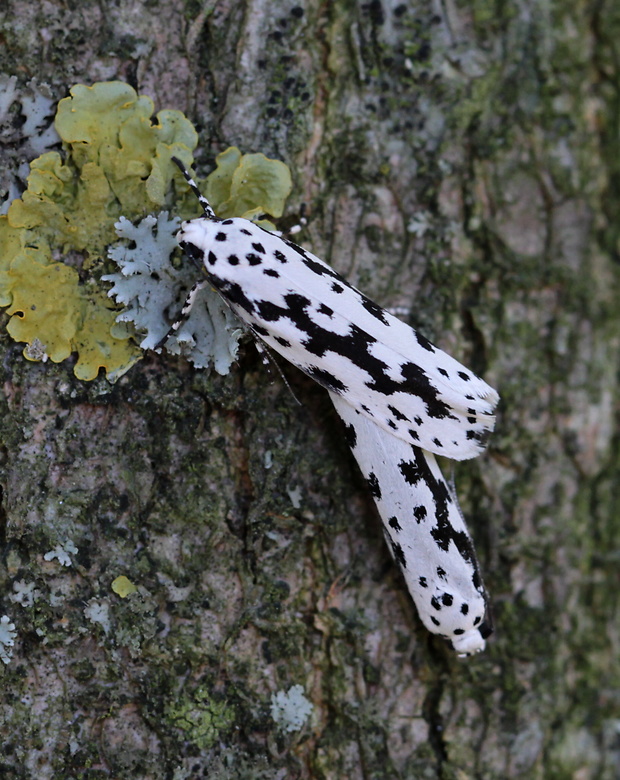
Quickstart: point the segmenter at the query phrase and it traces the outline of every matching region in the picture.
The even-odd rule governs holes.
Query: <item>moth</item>
[[[435,454],[461,461],[479,455],[484,449],[495,423],[494,411],[499,399],[495,390],[468,369],[358,291],[319,258],[284,237],[243,218],[219,219],[181,163],[174,159],[199,200],[205,215],[183,223],[176,239],[187,256],[204,268],[206,279],[258,339],[326,388],[345,427],[347,438],[376,503],[392,555],[399,564],[422,621],[430,631],[448,639],[461,656],[484,650],[486,637],[492,632],[483,583],[473,545],[456,499],[436,463]],[[191,291],[184,312],[189,308],[196,290]]]

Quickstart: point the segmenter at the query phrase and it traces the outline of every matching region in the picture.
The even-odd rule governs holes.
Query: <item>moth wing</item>
[[[274,269],[278,282],[268,285],[269,298],[265,294],[264,277],[257,283],[249,277],[242,287],[253,311],[238,312],[256,328],[266,343],[331,391],[339,394],[352,406],[392,435],[437,454],[459,460],[475,457],[483,451],[495,422],[494,411],[499,399],[495,390],[463,365],[428,341],[409,326],[387,312],[350,285],[329,266],[315,256],[288,241],[288,262],[274,261]],[[268,261],[284,243],[281,238],[267,234],[264,242]]]
[[[368,484],[383,522],[384,535],[394,558],[398,563],[421,619],[428,630],[449,639],[457,652],[466,655],[484,650],[486,638],[492,631],[485,619],[487,609],[486,595],[473,545],[458,505],[445,480],[433,455],[393,437],[334,393],[330,394],[336,410],[346,426],[346,438]]]

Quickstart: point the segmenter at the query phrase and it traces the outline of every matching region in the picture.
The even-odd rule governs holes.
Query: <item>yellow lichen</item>
[[[124,575],[121,575],[112,581],[111,587],[114,592],[122,598],[125,598],[133,593],[137,592],[139,590],[136,586],[129,578]]]
[[[268,158],[260,153],[242,155],[238,148],[232,146],[216,157],[216,170],[206,178],[206,196],[220,218],[240,217],[251,218],[257,214],[266,213],[276,218],[282,215],[285,202],[292,188],[291,176],[288,166],[280,161]]]
[[[110,308],[109,299],[105,299],[105,306],[98,300],[86,301],[82,323],[74,338],[74,346],[78,353],[78,358],[74,371],[77,378],[86,381],[93,380],[101,368],[105,369],[110,380],[115,381],[140,359],[141,354],[134,344],[127,338],[118,338],[111,335],[118,311]]]
[[[129,332],[111,334],[116,315],[104,290],[86,292],[74,267],[53,261],[49,247],[62,253],[81,252],[83,269],[91,269],[101,262],[107,244],[117,239],[114,224],[122,214],[131,220],[160,209],[170,195],[172,179],[180,175],[169,157],[177,156],[190,166],[198,137],[191,123],[179,111],[161,111],[153,122],[153,102],[119,81],[90,86],[78,85],[71,89],[71,96],[59,102],[55,123],[63,142],[63,155],[56,152],[45,153],[31,163],[28,186],[21,199],[14,201],[0,224],[0,305],[10,305],[8,331],[15,340],[27,342],[25,354],[31,360],[42,354],[57,363],[77,351],[76,377],[92,380],[103,367],[111,380],[123,374],[140,356],[140,351],[129,339]]]
[[[42,264],[30,254],[21,253],[12,262],[10,272],[12,279],[12,303],[7,313],[13,315],[7,326],[7,330],[14,340],[30,342],[40,334],[39,338],[48,357],[55,362],[59,362],[67,358],[72,352],[72,341],[75,335],[82,312],[82,303],[77,284],[78,274],[74,269],[61,263]]]
[[[101,274],[106,246],[116,240],[114,225],[121,215],[132,221],[174,205],[175,213],[187,219],[196,214],[198,206],[171,159],[174,155],[190,168],[198,134],[187,118],[177,110],[162,110],[153,118],[154,106],[150,98],[138,95],[128,84],[107,81],[90,86],[76,85],[59,104],[54,124],[63,142],[63,153],[47,152],[31,162],[27,191],[10,205],[7,216],[0,218],[0,306],[10,306],[8,331],[15,340],[26,342],[24,353],[28,359],[60,361],[77,352],[75,375],[84,380],[94,379],[102,367],[112,381],[137,361],[141,353],[131,340],[131,328],[119,326],[105,290],[83,282],[92,273]],[[287,165],[259,154],[242,155],[234,146],[217,157],[217,167],[203,185],[219,217],[244,216],[248,218],[265,213],[279,217],[292,185]],[[71,253],[71,265],[56,261]]]

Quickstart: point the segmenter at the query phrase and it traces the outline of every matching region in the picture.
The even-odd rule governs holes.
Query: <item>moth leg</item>
[[[154,350],[160,350],[167,340],[178,331],[181,326],[186,322],[189,317],[199,291],[206,287],[209,283],[207,279],[203,279],[194,283],[187,295],[183,306],[176,320],[171,325],[167,332],[155,345]]]
[[[255,346],[262,359],[263,365],[265,365],[268,370],[273,367],[279,375],[295,401],[300,407],[302,404],[296,396],[271,350],[262,340],[257,332],[249,325],[249,329],[255,340]]]

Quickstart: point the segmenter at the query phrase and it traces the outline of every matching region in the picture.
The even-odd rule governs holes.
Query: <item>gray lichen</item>
[[[170,330],[170,324],[176,320],[183,307],[187,294],[199,276],[194,266],[185,260],[178,268],[171,261],[177,246],[175,236],[181,221],[176,217],[170,218],[167,212],[161,212],[157,216],[149,215],[135,225],[123,217],[116,223],[117,234],[124,242],[109,248],[108,255],[120,268],[120,273],[104,275],[103,280],[114,284],[108,294],[127,308],[117,316],[117,323],[132,323],[138,334],[145,335],[139,345],[143,349],[154,349]],[[243,332],[238,321],[214,291],[207,286],[198,292],[190,314],[180,327],[164,343],[166,350],[172,354],[184,356],[198,368],[205,368],[212,363],[218,373],[227,374],[232,363],[236,359],[239,339]]]

